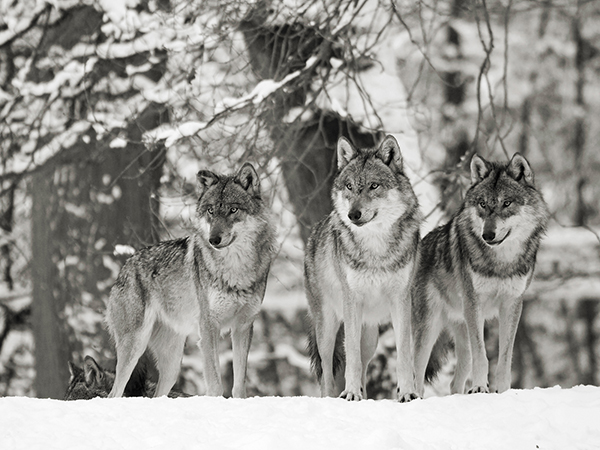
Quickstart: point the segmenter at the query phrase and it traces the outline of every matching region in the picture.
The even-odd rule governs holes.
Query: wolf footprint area
[[[325,449],[329,450],[388,449],[478,449],[600,449],[600,387],[578,386],[570,389],[553,388],[526,390],[512,390],[499,394],[435,397],[403,404],[391,400],[351,402],[330,398],[292,397],[257,397],[246,399],[226,399],[221,397],[92,399],[87,401],[63,402],[55,399],[0,398],[0,415],[3,431],[0,435],[0,448],[16,450],[27,449],[116,449],[187,449],[192,448],[215,449]]]

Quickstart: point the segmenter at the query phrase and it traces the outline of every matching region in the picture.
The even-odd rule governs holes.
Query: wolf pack
[[[447,223],[420,237],[423,215],[407,174],[399,143],[389,134],[376,148],[358,148],[343,136],[337,142],[337,171],[331,192],[333,210],[314,227],[305,249],[304,278],[311,328],[308,334],[308,353],[323,396],[335,396],[354,401],[366,398],[367,368],[377,349],[380,324],[392,323],[397,353],[396,373],[398,402],[407,402],[423,397],[425,383],[434,379],[453,344],[456,360],[450,393],[504,392],[511,387],[511,360],[524,294],[533,276],[538,248],[549,219],[549,210],[534,182],[534,174],[527,160],[517,152],[508,162],[490,162],[475,153],[470,162],[471,183],[460,206]],[[167,241],[139,250],[125,262],[109,295],[105,320],[116,349],[116,371],[105,370],[87,355],[81,368],[69,363],[71,378],[65,399],[132,396],[186,396],[172,389],[179,375],[186,337],[197,330],[207,396],[223,396],[218,345],[221,332],[231,331],[233,362],[233,397],[246,398],[246,372],[254,320],[260,312],[272,260],[277,252],[276,232],[271,213],[261,193],[260,179],[253,165],[246,163],[233,175],[222,175],[204,169],[197,174],[198,199],[193,220],[193,233],[188,237]],[[492,386],[488,382],[489,365],[484,340],[485,321],[497,317],[499,326],[498,361]],[[149,381],[140,358],[147,351],[153,357],[158,374],[158,382]]]

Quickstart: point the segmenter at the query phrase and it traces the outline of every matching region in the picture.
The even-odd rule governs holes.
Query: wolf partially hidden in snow
[[[305,253],[305,285],[313,329],[309,334],[309,348],[314,369],[321,383],[321,396],[337,395],[335,373],[341,366],[345,349],[345,388],[340,395],[347,400],[359,400],[365,397],[367,367],[375,352],[379,335],[379,324],[392,322],[396,338],[397,358],[397,399],[403,402],[417,398],[414,376],[411,346],[411,304],[409,292],[418,255],[419,229],[422,218],[416,197],[405,173],[402,155],[396,139],[389,134],[377,148],[357,149],[343,136],[337,143],[338,170],[332,190],[333,211],[313,228]]]
[[[451,386],[451,393],[464,393],[467,378],[472,370],[472,384],[468,393],[488,392],[488,363],[484,342],[484,320],[497,316],[499,320],[499,355],[493,391],[503,392],[510,388],[512,352],[523,303],[522,296],[532,280],[538,248],[549,218],[549,212],[541,194],[535,187],[533,172],[527,160],[517,152],[508,163],[490,162],[475,154],[471,161],[471,185],[460,208],[448,223],[431,231],[421,242],[421,255],[413,290],[413,327],[415,350],[415,369],[418,393],[423,395],[424,381],[433,377],[447,348],[447,329],[454,339],[457,362]]]
[[[218,352],[218,342],[221,329],[231,329],[233,352],[233,397],[246,397],[246,370],[254,319],[258,315],[265,292],[269,268],[275,252],[275,231],[266,206],[261,196],[260,181],[253,166],[246,162],[234,176],[219,175],[204,169],[197,174],[199,197],[193,221],[195,230],[192,235],[184,238],[163,242],[139,251],[126,261],[111,291],[107,306],[106,321],[116,347],[117,359],[115,379],[109,397],[121,397],[139,358],[148,347],[155,359],[159,377],[154,396],[167,395],[177,379],[186,338],[197,327],[200,339],[198,344],[202,355],[207,395],[218,396],[223,395]]]

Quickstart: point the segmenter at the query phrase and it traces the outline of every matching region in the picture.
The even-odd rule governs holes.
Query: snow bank
[[[351,403],[338,399],[325,399],[304,397],[286,398],[263,397],[244,400],[202,397],[172,399],[160,398],[99,399],[70,402],[12,397],[0,398],[0,415],[2,426],[0,449],[144,449],[157,448],[180,449],[324,449],[462,449],[587,449],[600,448],[600,387],[580,386],[566,390],[559,388],[509,391],[503,394],[458,395],[432,398],[401,404],[391,401],[366,401]]]

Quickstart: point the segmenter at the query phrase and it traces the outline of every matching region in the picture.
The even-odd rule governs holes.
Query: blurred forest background
[[[400,143],[427,222],[424,233],[455,211],[469,182],[468,163],[475,152],[487,158],[504,160],[517,151],[528,157],[553,217],[537,261],[536,278],[527,293],[513,360],[513,387],[599,384],[600,284],[600,2],[588,0],[307,0],[264,0],[245,2],[226,0],[0,0],[0,394],[62,398],[69,376],[67,360],[80,363],[88,353],[109,369],[114,367],[114,353],[103,324],[104,301],[126,256],[125,245],[138,248],[189,233],[195,198],[195,174],[201,167],[229,173],[247,160],[259,167],[263,188],[277,219],[281,248],[272,270],[263,310],[256,324],[249,364],[250,395],[315,395],[318,391],[306,354],[306,304],[302,284],[303,247],[312,225],[330,211],[329,191],[335,170],[335,142],[344,135],[358,145],[375,145],[385,133],[393,133]],[[379,349],[370,369],[369,397],[385,398],[393,396],[395,352],[389,328],[382,326]],[[194,335],[186,346],[179,387],[192,395],[204,390]],[[230,343],[224,338],[221,361],[226,386],[231,389]],[[487,328],[492,367],[496,346],[494,323]],[[431,393],[449,392],[444,374]]]

